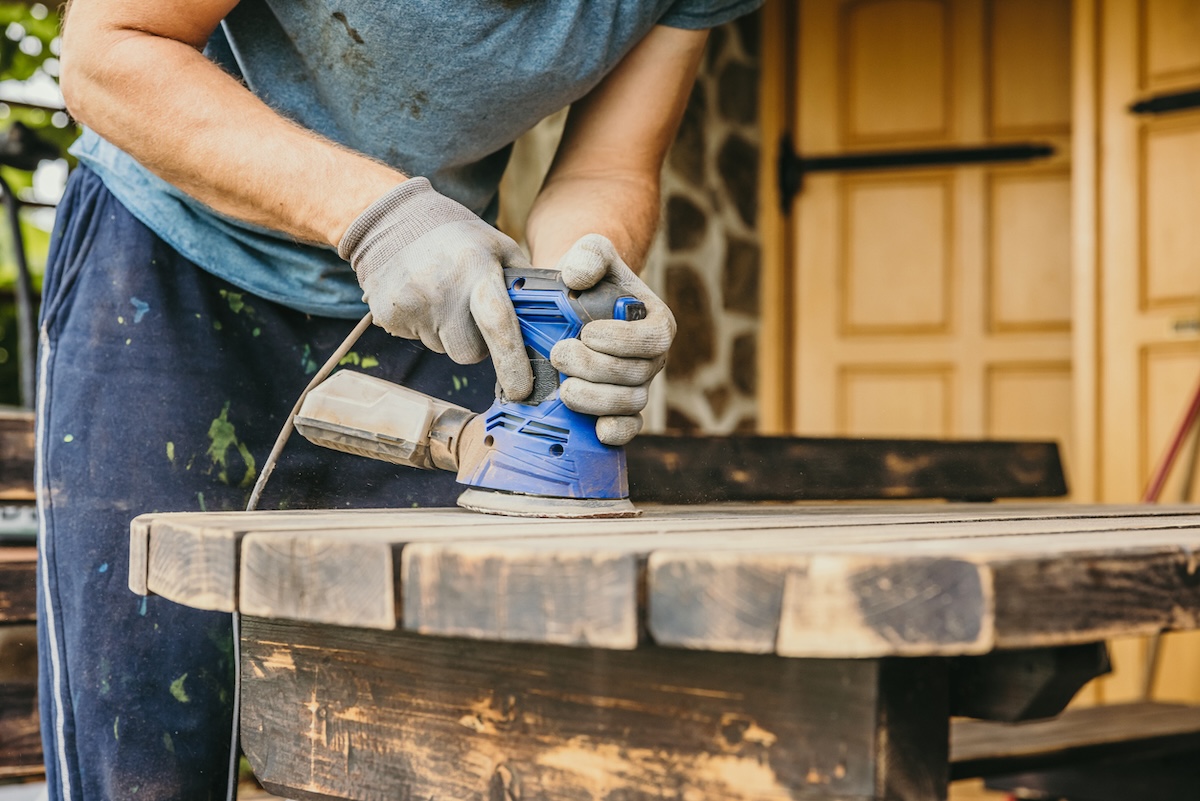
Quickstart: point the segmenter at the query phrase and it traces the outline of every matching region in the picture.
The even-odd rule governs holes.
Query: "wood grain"
[[[805,661],[650,648],[627,652],[491,643],[245,618],[242,625],[243,683],[242,742],[253,769],[268,791],[290,798],[411,799],[446,798],[542,801],[660,798],[778,799],[811,798],[921,800],[944,798],[948,732],[945,674],[940,662],[905,660]]]
[[[35,448],[33,412],[15,411],[2,411],[0,415],[0,501],[34,501],[36,497],[34,491],[34,456]]]
[[[1200,586],[1194,554],[1200,552],[1200,515],[1194,507],[992,507],[946,506],[716,506],[649,509],[641,519],[610,521],[528,520],[478,515],[460,510],[160,515],[149,520],[147,588],[185,604],[230,611],[238,604],[238,573],[243,612],[262,616],[485,639],[628,648],[652,638],[659,645],[804,657],[944,656],[1091,642],[1117,635],[1200,627]]]
[[[33,622],[36,618],[36,548],[28,546],[0,546],[0,623],[10,623]]]
[[[0,779],[40,775],[43,771],[42,754],[37,697],[37,651],[36,628],[31,624],[11,625],[0,626]]]
[[[642,435],[626,446],[631,498],[636,502],[688,504],[737,501],[861,500],[887,498],[943,498],[961,500],[1055,497],[1068,493],[1056,442],[952,441],[901,439],[819,438],[755,436],[685,437]]]
[[[1200,751],[1200,707],[1145,702],[1069,710],[1053,720],[1022,723],[1016,725],[963,720],[954,724],[951,739],[952,778],[988,777],[1104,760],[1130,760],[1165,754]]]

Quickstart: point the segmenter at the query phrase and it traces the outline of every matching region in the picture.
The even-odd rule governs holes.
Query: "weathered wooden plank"
[[[648,558],[648,627],[656,641],[665,645],[819,657],[836,647],[838,655],[981,653],[994,647],[1018,648],[1090,642],[1123,634],[1196,627],[1200,592],[1191,576],[1192,550],[1200,546],[1196,530],[1128,525],[1126,530],[1014,536],[939,538],[897,540],[856,538],[848,527],[839,546],[809,541],[784,544],[762,536],[738,548],[700,539],[685,549],[659,548]],[[952,565],[961,601],[926,573],[934,565],[944,579]],[[827,619],[831,603],[840,610],[842,628],[818,630]],[[938,628],[954,637],[908,637]],[[872,576],[881,585],[873,590],[864,580]],[[899,607],[907,614],[888,618]],[[971,619],[975,609],[984,617]]]
[[[640,633],[638,602],[641,558],[629,549],[600,547],[546,557],[545,551],[532,547],[523,553],[519,545],[482,543],[445,545],[437,542],[411,543],[403,552],[402,583],[404,628],[421,633],[497,640],[626,649],[636,648]]]
[[[391,512],[225,517],[217,515],[163,516],[152,521],[152,541],[172,542],[173,559],[156,559],[149,588],[188,604],[233,609],[239,540],[249,529],[242,558],[254,557],[242,574],[254,614],[388,628],[395,626],[398,600],[406,628],[426,633],[621,647],[636,644],[640,611],[657,643],[683,647],[818,656],[944,655],[978,653],[997,646],[1022,647],[1084,642],[1124,633],[1196,626],[1200,598],[1188,579],[1191,554],[1200,548],[1200,514],[1186,508],[1118,517],[1103,510],[1089,517],[1026,509],[981,516],[966,508],[898,511],[892,518],[876,509],[810,514],[803,507],[759,513],[720,509],[652,510],[642,519],[622,521],[535,521],[480,516],[453,510]],[[1130,606],[1128,597],[1142,570],[1157,570],[1140,603]],[[1061,562],[1074,577],[1057,583],[1045,581],[1046,569]],[[1075,599],[1070,605],[1037,600],[1057,593]],[[347,529],[355,521],[370,528]]]
[[[34,462],[35,445],[33,412],[15,411],[2,411],[0,415],[0,501],[35,501],[34,482],[35,469]]]
[[[301,537],[256,532],[245,535],[242,543],[239,608],[244,614],[268,618],[286,618],[319,623],[381,629],[394,629],[400,617],[397,570],[401,545],[395,542],[396,533],[390,529],[382,531],[367,530]]]
[[[995,517],[995,511],[971,507],[917,511],[900,509],[893,513],[841,507],[761,508],[731,505],[690,509],[653,509],[642,519],[631,521],[538,521],[474,514],[457,509],[215,513],[179,513],[138,516],[131,526],[130,588],[142,594],[150,591],[147,581],[150,530],[195,557],[188,561],[161,559],[155,562],[155,585],[170,593],[173,600],[201,608],[228,610],[237,602],[231,577],[237,568],[228,558],[239,553],[236,543],[253,532],[254,536],[240,552],[251,582],[241,589],[252,599],[246,613],[349,625],[349,609],[361,609],[360,625],[390,629],[396,625],[392,585],[380,586],[377,577],[389,575],[391,555],[367,531],[393,532],[394,551],[409,539],[558,538],[577,531],[639,538],[648,534],[775,529],[788,530],[850,525],[867,526],[866,536],[894,538],[906,531],[902,526],[962,518],[982,522]],[[342,575],[354,578],[362,560],[376,557],[357,553],[349,542],[362,539],[364,549],[389,562],[348,588],[341,580]],[[1054,525],[1039,517],[1041,511],[1004,511],[1017,524]],[[284,540],[293,536],[312,540],[293,547]],[[318,555],[320,560],[305,566],[305,554]],[[958,529],[942,528],[939,533],[954,536]],[[885,533],[880,528],[899,519]],[[339,574],[338,559],[346,562]],[[1059,506],[1051,514],[1062,515]]]
[[[1178,801],[1196,798],[1200,780],[1200,762],[1194,748],[1188,752],[1144,759],[1123,759],[1113,756],[1106,760],[1008,776],[987,778],[984,787],[1005,792],[1021,798],[1044,799],[1070,799],[1074,801]]]
[[[37,657],[36,626],[27,625],[7,625],[0,627],[0,779],[39,775],[43,770],[37,699]]]
[[[242,625],[243,685],[242,743],[255,773],[270,792],[296,799],[344,798],[371,801],[399,798],[521,799],[525,801],[582,801],[671,797],[683,799],[879,799],[923,801],[945,797],[948,727],[944,663],[936,660],[790,660],[649,648],[626,652],[489,643],[245,618]]]
[[[681,437],[642,435],[627,446],[630,492],[634,501],[681,504],[723,501],[810,500],[851,500],[893,498],[940,498],[978,500],[1063,496],[1068,492],[1056,442],[997,442],[816,438],[755,436]]]
[[[241,540],[252,531],[285,531],[299,534],[327,532],[332,528],[347,532],[381,529],[391,531],[414,525],[434,527],[456,525],[466,513],[459,510],[300,510],[208,513],[163,513],[140,515],[131,522],[129,587],[138,594],[156,593],[182,604],[217,611],[234,611],[237,603],[237,580]]]
[[[1006,724],[975,721],[956,721],[951,728],[952,778],[990,777],[1081,764],[1115,760],[1132,760],[1172,753],[1200,751],[1200,707],[1146,702],[1067,710],[1055,719],[1014,724]]]
[[[29,546],[0,546],[0,623],[10,623],[33,622],[36,618],[36,548]]]

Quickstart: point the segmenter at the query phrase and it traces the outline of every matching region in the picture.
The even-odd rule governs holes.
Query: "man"
[[[388,3],[321,0],[73,0],[64,29],[62,86],[68,107],[88,129],[74,150],[81,162],[62,205],[44,288],[38,417],[40,515],[39,618],[43,734],[51,799],[213,799],[226,795],[233,673],[229,618],[132,595],[126,587],[128,521],[140,512],[240,508],[288,409],[310,375],[369,306],[382,329],[369,332],[348,358],[360,368],[478,410],[487,406],[496,380],[510,398],[525,397],[533,380],[501,274],[510,265],[557,267],[572,287],[587,288],[608,272],[648,304],[645,321],[595,324],[553,353],[566,404],[597,416],[600,439],[618,445],[636,436],[649,382],[661,367],[675,327],[669,311],[629,269],[643,262],[658,216],[658,173],[694,78],[708,28],[747,12],[762,0],[400,0]],[[456,495],[452,476],[394,468],[292,442],[267,492],[264,506],[448,505]],[[511,142],[542,117],[572,103],[561,147],[527,223],[530,257],[489,225]]]

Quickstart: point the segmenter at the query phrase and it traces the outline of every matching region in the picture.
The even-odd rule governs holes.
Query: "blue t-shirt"
[[[722,24],[761,5],[762,0],[397,0],[243,0],[221,25],[207,49],[208,56],[244,81],[250,90],[283,115],[335,141],[394,166],[409,176],[427,176],[436,188],[491,221],[495,218],[498,185],[514,140],[544,117],[586,95],[655,24],[696,29]],[[367,312],[353,273],[331,248],[297,244],[292,238],[221,215],[149,172],[130,156],[87,129],[71,151],[97,174],[128,209],[186,258],[244,290],[308,313],[353,319]]]

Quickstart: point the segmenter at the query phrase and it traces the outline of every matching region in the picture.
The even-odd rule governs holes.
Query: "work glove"
[[[499,383],[507,397],[518,400],[528,397],[533,385],[532,370],[503,276],[503,267],[531,267],[518,245],[460,204],[434,190],[425,177],[407,179],[366,209],[348,228],[339,242],[338,253],[352,265],[376,324],[395,336],[419,340],[430,350],[445,354],[459,364],[477,363],[491,354]]]
[[[582,290],[592,287],[607,275],[625,292],[642,301],[646,308],[646,318],[637,321],[597,320],[584,326],[578,339],[567,339],[557,342],[549,354],[552,365],[567,377],[560,386],[560,397],[572,410],[598,416],[596,428],[599,441],[611,445],[622,445],[633,439],[642,428],[641,411],[647,403],[650,382],[663,366],[676,330],[676,323],[670,310],[624,262],[609,239],[597,234],[590,234],[578,240],[556,265],[569,289]]]

